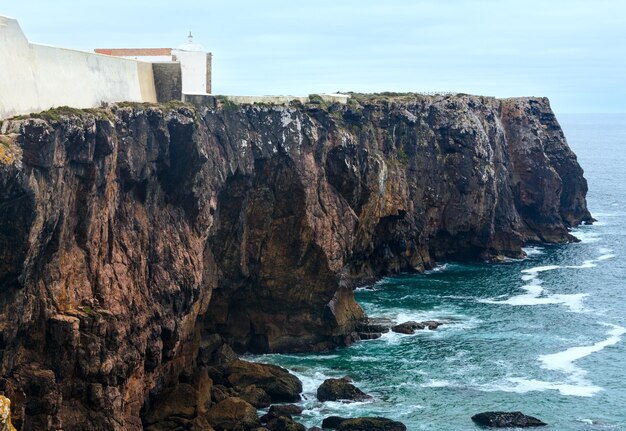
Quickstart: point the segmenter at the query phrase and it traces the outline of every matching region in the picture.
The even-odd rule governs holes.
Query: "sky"
[[[85,1],[67,0],[0,0],[0,14],[18,19],[28,39],[33,42],[91,51],[96,48],[141,47],[175,47],[184,42],[189,31],[193,32],[195,41],[213,53],[213,93],[245,95],[285,94],[298,95],[328,92],[410,92],[459,92],[500,97],[529,96],[548,96],[556,113],[601,113],[626,112],[626,0],[325,0],[305,1],[283,0],[168,0]]]

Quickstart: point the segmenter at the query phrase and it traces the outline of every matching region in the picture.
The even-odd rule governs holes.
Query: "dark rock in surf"
[[[442,324],[441,322],[433,321],[415,322],[417,321],[409,321],[393,326],[391,329],[393,332],[405,334],[414,334],[416,330],[421,330],[425,329],[434,330],[438,328]]]
[[[516,428],[533,427],[546,426],[547,424],[534,417],[525,415],[519,411],[517,412],[485,412],[474,415],[471,419],[476,423],[484,426],[498,428]]]
[[[350,418],[345,418],[337,416],[330,416],[326,418],[325,418],[322,423],[322,428],[325,429],[334,429],[338,427],[342,422],[349,419]]]
[[[333,378],[325,380],[320,386],[317,391],[317,397],[319,401],[335,401],[339,400],[356,401],[363,401],[373,398],[363,392],[351,383],[351,379],[344,377],[345,378],[333,379]]]
[[[296,415],[300,415],[304,409],[296,405],[292,404],[280,404],[278,405],[272,405],[270,408],[268,413],[277,415],[278,416],[283,415],[287,415],[291,416]]]

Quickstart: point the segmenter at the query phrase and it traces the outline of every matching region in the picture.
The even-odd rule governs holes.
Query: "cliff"
[[[262,352],[319,350],[356,341],[364,314],[354,300],[352,286],[389,274],[427,268],[444,259],[495,259],[522,256],[521,247],[530,242],[564,242],[572,240],[567,228],[592,219],[585,206],[586,182],[546,99],[496,99],[471,96],[355,95],[347,105],[297,104],[287,107],[226,104],[214,107],[123,105],[88,112],[63,109],[1,123],[0,156],[0,390],[13,400],[15,422],[30,429],[142,429],[141,419],[156,396],[214,362],[223,340],[236,350]]]

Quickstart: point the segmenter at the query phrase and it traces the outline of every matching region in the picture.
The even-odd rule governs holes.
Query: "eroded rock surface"
[[[237,351],[268,352],[322,350],[356,341],[364,314],[353,298],[352,285],[401,271],[422,270],[445,258],[484,259],[522,255],[521,247],[530,241],[564,242],[572,240],[567,228],[592,219],[585,205],[586,182],[546,99],[499,99],[463,96],[355,96],[348,105],[320,105],[213,107],[122,105],[100,110],[43,113],[34,118],[3,121],[1,126],[0,203],[0,389],[12,399],[14,423],[26,431],[39,429],[90,430],[141,430],[143,416],[166,391],[184,383],[199,391],[191,379],[199,369],[235,361],[223,342]],[[218,382],[211,391],[226,400],[233,389]]]

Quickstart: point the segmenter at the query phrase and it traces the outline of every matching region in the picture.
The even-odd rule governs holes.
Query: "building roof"
[[[99,54],[124,57],[156,56],[171,56],[172,48],[121,48],[117,49],[95,49],[94,51]]]

